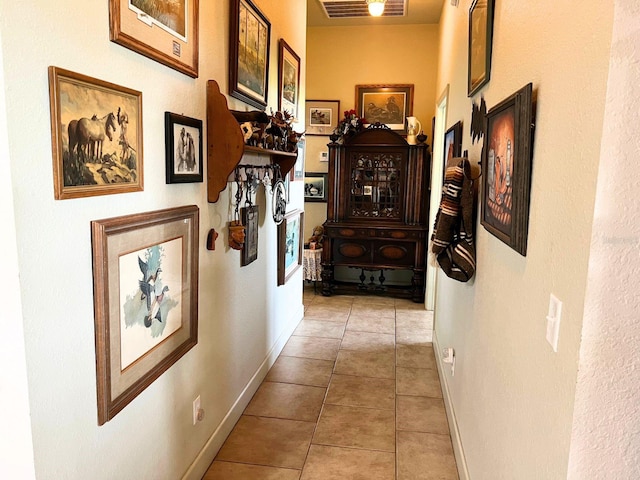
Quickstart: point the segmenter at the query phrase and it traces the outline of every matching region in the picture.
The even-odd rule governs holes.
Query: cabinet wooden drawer
[[[373,264],[379,264],[410,267],[414,265],[415,261],[415,243],[409,242],[387,242],[378,240],[378,241],[373,242]]]
[[[363,241],[355,239],[335,239],[333,246],[333,259],[336,264],[342,263],[347,264],[355,263],[358,264],[367,264],[371,262],[372,258],[371,245],[371,241]]]

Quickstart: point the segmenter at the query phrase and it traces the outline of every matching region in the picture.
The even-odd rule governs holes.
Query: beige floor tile
[[[358,448],[391,452],[395,452],[395,411],[332,405],[325,405],[323,409],[313,437],[312,443],[326,445]]]
[[[328,360],[320,360],[295,357],[290,357],[281,355],[271,368],[265,380],[266,381],[297,384],[324,387],[328,387],[334,365],[334,361]]]
[[[300,470],[279,468],[228,462],[215,461],[211,466],[205,475],[201,480],[299,480],[301,472]]]
[[[216,460],[298,469],[302,468],[315,427],[315,423],[281,419],[247,416],[243,415],[234,428],[217,455]]]
[[[334,321],[346,323],[350,313],[351,307],[350,305],[338,306],[330,306],[318,304],[314,303],[305,310],[305,318],[317,319],[321,319],[329,321]]]
[[[321,320],[308,319],[305,317],[299,324],[293,334],[297,336],[315,337],[334,338],[341,339],[345,329],[345,324],[340,322]]]
[[[395,336],[387,334],[367,332],[347,331],[344,334],[340,348],[344,350],[354,350],[364,352],[375,352],[394,351],[395,347]]]
[[[318,305],[341,306],[345,306],[346,305],[351,306],[354,300],[354,296],[342,295],[335,295],[327,297],[318,294],[315,299],[315,304]]]
[[[286,356],[298,357],[325,360],[335,360],[338,352],[341,340],[337,339],[310,337],[292,336],[282,350],[281,355]]]
[[[399,431],[398,435],[397,462],[398,480],[459,480],[454,456],[449,436],[433,434]]]
[[[309,455],[304,467],[301,480],[395,480],[395,457],[393,453],[316,445],[312,445],[309,451]]]
[[[244,412],[245,415],[250,415],[316,422],[318,418],[326,392],[326,388],[283,383],[263,382],[247,407]]]
[[[391,305],[359,304],[354,304],[351,309],[351,314],[360,317],[374,317],[391,318],[395,318],[395,308]]]
[[[417,309],[415,310],[396,310],[396,318],[399,320],[404,320],[425,321],[432,325],[433,319],[433,311],[430,311],[422,309]]]
[[[358,316],[351,314],[346,327],[346,330],[389,334],[395,335],[395,319],[388,317],[374,317]]]
[[[397,400],[396,427],[399,430],[449,435],[449,429],[443,400],[438,398],[434,398],[414,396],[406,396],[398,395]]]
[[[356,305],[374,305],[395,306],[395,300],[393,297],[371,296],[358,296],[354,297],[353,304]]]
[[[392,410],[395,410],[395,381],[391,379],[370,378],[336,374],[332,376],[331,382],[325,402],[327,404],[360,407],[365,407]]]
[[[435,398],[442,398],[442,393],[437,370],[425,369],[420,369],[404,367],[396,367],[396,391],[398,395],[406,395],[423,396]]]
[[[427,318],[404,318],[400,317],[396,319],[396,343],[401,344],[423,345],[425,346],[430,345],[432,341],[432,329],[433,321]]]
[[[434,351],[432,346],[422,345],[412,345],[398,344],[396,347],[396,365],[404,367],[436,369],[437,367],[435,361]]]
[[[336,362],[334,373],[338,374],[351,375],[380,378],[395,379],[394,357],[395,353],[391,350],[379,353],[373,352],[362,352],[346,350],[340,350]]]
[[[396,312],[405,311],[421,311],[425,309],[425,303],[416,303],[409,299],[395,298],[395,304]]]

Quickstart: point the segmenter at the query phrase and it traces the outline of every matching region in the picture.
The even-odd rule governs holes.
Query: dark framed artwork
[[[461,156],[462,136],[462,122],[459,121],[447,130],[444,137],[444,163],[443,176],[447,166],[447,162],[453,158],[457,158]]]
[[[485,85],[490,80],[492,48],[493,25],[494,9],[494,0],[473,0],[469,12],[468,68],[468,96],[471,97]]]
[[[199,50],[199,0],[109,0],[110,28],[110,37],[112,41],[194,78],[198,76]]]
[[[337,128],[340,117],[340,100],[306,100],[305,104],[306,112],[306,134],[311,135],[330,135]]]
[[[57,200],[138,191],[143,191],[142,93],[138,91],[56,67],[49,66],[49,80],[50,111],[53,160],[54,195]]]
[[[327,202],[328,196],[327,190],[328,182],[328,173],[304,173],[304,202]]]
[[[266,109],[268,94],[269,53],[271,26],[269,21],[251,0],[230,0],[230,37],[229,60],[229,95],[262,110]]]
[[[482,206],[481,223],[485,229],[522,255],[526,256],[529,214],[534,105],[532,99],[532,83],[524,87],[491,109],[486,116],[485,138],[482,165]]]
[[[294,117],[298,117],[298,111],[300,84],[300,58],[287,43],[284,39],[279,39],[279,46],[278,81],[278,110],[282,112],[288,112]]]
[[[240,216],[242,223],[245,227],[245,242],[241,254],[241,266],[244,266],[248,265],[257,259],[258,253],[258,238],[259,216],[259,210],[257,205],[253,205],[251,206],[240,208]]]
[[[188,117],[165,111],[166,180],[166,184],[179,183],[202,182],[203,177],[202,120]]]
[[[277,270],[278,276],[278,286],[285,284],[298,269],[302,264],[302,257],[303,243],[302,239],[303,231],[303,221],[304,213],[298,209],[285,214],[283,222],[278,225],[278,266]]]
[[[365,126],[377,122],[387,125],[390,129],[404,133],[406,133],[405,118],[413,114],[413,104],[414,84],[391,84],[389,85],[356,85],[356,111],[359,117],[366,119]]]
[[[301,138],[298,142],[297,156],[296,161],[293,168],[289,171],[289,180],[294,181],[298,180],[302,180],[304,177],[305,154],[306,148],[306,143],[304,138]]]
[[[98,418],[99,426],[110,420],[197,343],[198,313],[198,258],[199,212],[197,205],[117,217],[91,222],[93,261]]]

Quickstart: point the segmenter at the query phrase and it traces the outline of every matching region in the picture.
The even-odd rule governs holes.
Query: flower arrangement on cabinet
[[[344,110],[344,117],[339,123],[336,129],[335,133],[341,137],[346,136],[353,135],[363,130],[364,128],[364,124],[368,122],[366,120],[363,116],[362,118],[358,116],[356,110],[353,109],[349,110]]]

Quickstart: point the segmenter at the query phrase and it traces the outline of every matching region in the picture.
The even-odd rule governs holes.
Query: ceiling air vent
[[[345,18],[370,17],[368,10],[366,0],[319,0],[323,8],[329,18]],[[406,0],[386,0],[383,17],[401,17],[406,15]]]

